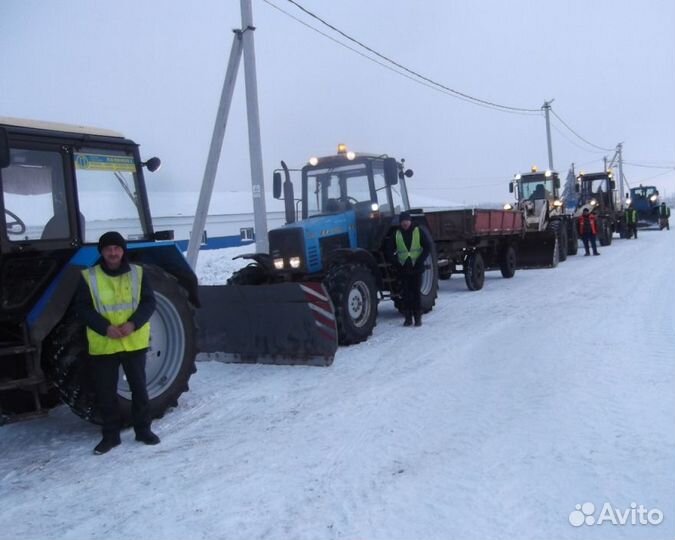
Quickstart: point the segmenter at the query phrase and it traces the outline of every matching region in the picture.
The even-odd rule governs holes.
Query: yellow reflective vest
[[[130,271],[116,276],[111,276],[105,273],[99,265],[83,270],[82,274],[89,288],[96,311],[109,321],[112,325],[117,326],[126,323],[136,310],[140,301],[143,268],[137,265],[130,264]],[[150,323],[148,322],[128,336],[118,339],[112,339],[107,336],[101,335],[87,326],[86,332],[89,348],[89,354],[93,356],[112,354],[125,351],[134,351],[148,348],[150,336]]]
[[[420,240],[420,231],[418,227],[415,227],[412,233],[411,247],[406,246],[401,230],[397,230],[395,239],[396,243],[396,249],[399,263],[402,267],[409,257],[413,266],[414,266],[417,260],[423,251]]]

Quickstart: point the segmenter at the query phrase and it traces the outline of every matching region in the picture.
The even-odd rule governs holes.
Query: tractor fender
[[[382,290],[382,280],[376,259],[371,252],[362,248],[339,248],[332,251],[326,261],[326,273],[333,266],[338,265],[342,265],[350,263],[359,263],[368,267],[372,273],[376,280],[378,290]]]
[[[154,265],[159,267],[163,270],[177,279],[179,283],[188,293],[190,301],[196,307],[200,306],[198,291],[198,280],[196,275],[185,258],[177,245],[172,242],[156,242],[152,243],[128,243],[128,257],[131,262]]]

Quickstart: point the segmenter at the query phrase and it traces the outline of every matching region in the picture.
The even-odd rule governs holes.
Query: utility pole
[[[548,164],[550,170],[554,170],[553,162],[552,145],[550,125],[550,119],[549,115],[551,106],[551,104],[554,100],[554,99],[544,102],[543,108],[545,113],[546,127],[547,140],[548,152]]]
[[[188,246],[187,259],[191,267],[195,269],[214,185],[231,103],[241,58],[243,53],[244,61],[250,159],[256,245],[256,252],[268,252],[266,209],[259,118],[255,56],[251,4],[250,0],[241,0],[242,30],[234,30],[235,36],[233,42],[213,132],[197,208]]]
[[[624,185],[623,169],[622,150],[622,143],[618,143],[616,153],[617,151],[618,157],[619,179],[619,183],[621,196],[622,200],[625,200]]]
[[[187,255],[188,262],[192,268],[196,269],[197,260],[212,194],[224,137],[242,51],[242,34],[241,30],[235,30],[230,56],[215,123],[197,208],[188,246]]]
[[[265,198],[263,164],[261,144],[257,87],[256,69],[253,27],[251,0],[241,0],[241,7],[246,97],[248,124],[250,161],[256,245],[256,252],[267,253],[268,249],[266,207]]]

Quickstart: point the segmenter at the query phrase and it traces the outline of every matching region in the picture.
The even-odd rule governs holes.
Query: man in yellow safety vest
[[[77,311],[86,326],[89,360],[102,421],[102,439],[94,450],[94,454],[103,454],[120,444],[120,432],[122,425],[117,389],[120,365],[123,369],[132,394],[131,411],[136,440],[149,445],[159,444],[160,438],[151,431],[151,417],[149,399],[146,385],[145,362],[150,336],[150,318],[155,308],[154,294],[142,267],[128,262],[126,256],[126,241],[118,232],[110,231],[101,236],[98,243],[98,249],[102,257],[100,263],[82,271],[82,279],[76,302]]]
[[[405,317],[404,326],[412,326],[414,316],[415,326],[421,326],[422,322],[421,299],[421,286],[422,276],[425,270],[424,264],[429,252],[429,243],[423,232],[417,225],[413,225],[411,216],[409,212],[405,211],[400,214],[399,219],[400,226],[397,230],[395,236],[395,259],[398,269],[399,283],[402,296],[403,313]]]

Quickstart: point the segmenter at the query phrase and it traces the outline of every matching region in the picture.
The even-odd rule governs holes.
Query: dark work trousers
[[[122,425],[117,390],[120,364],[123,369],[132,394],[132,422],[137,433],[149,429],[151,424],[149,401],[146,385],[145,362],[146,350],[128,352],[122,352],[110,355],[90,356],[91,370],[95,386],[96,394],[102,417],[102,434],[104,438],[118,439]]]
[[[401,273],[400,276],[403,310],[405,316],[411,316],[417,313],[418,315],[421,311],[421,295],[420,288],[421,290],[422,273]]]
[[[629,235],[629,239],[632,235],[636,240],[638,237],[637,224],[629,224],[628,227]]]
[[[592,247],[593,253],[597,253],[596,236],[590,233],[584,233],[582,236],[582,240],[586,254],[589,254],[589,240]]]

